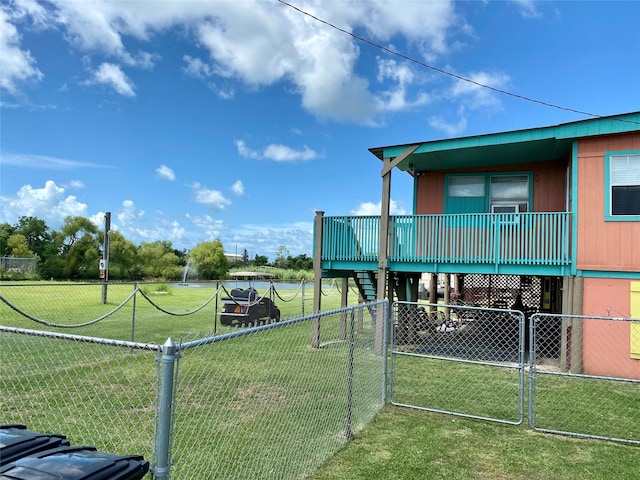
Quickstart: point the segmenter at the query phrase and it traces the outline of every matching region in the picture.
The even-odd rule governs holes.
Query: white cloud
[[[238,180],[232,185],[231,189],[234,194],[241,197],[245,195],[245,191],[243,182],[239,180]]]
[[[15,25],[11,22],[11,18],[9,14],[4,8],[0,8],[0,91],[3,89],[13,96],[20,96],[20,84],[29,81],[40,81],[44,76],[40,70],[36,67],[36,61],[28,50],[21,49],[21,37]]]
[[[542,18],[543,14],[537,10],[536,0],[510,0],[516,4],[520,7],[520,13],[523,18],[534,18],[532,19]]]
[[[86,84],[102,84],[110,86],[118,93],[124,96],[131,97],[135,96],[135,86],[131,80],[126,75],[119,66],[111,63],[103,62],[92,74],[90,79],[86,81]]]
[[[143,217],[145,212],[136,208],[134,202],[130,200],[124,200],[122,203],[122,208],[117,214],[117,218],[120,223],[125,226],[133,225]]]
[[[367,125],[379,124],[377,117],[386,112],[413,108],[428,101],[428,94],[412,91],[415,78],[384,76],[380,85],[372,85],[357,73],[361,59],[361,45],[357,40],[288,7],[257,0],[237,2],[72,2],[65,0],[51,0],[38,9],[33,2],[26,2],[21,15],[61,32],[73,47],[89,55],[106,56],[110,61],[102,64],[92,81],[110,85],[124,96],[135,96],[134,83],[116,65],[150,68],[158,57],[153,53],[131,50],[131,43],[152,45],[154,37],[177,27],[188,34],[184,37],[209,54],[207,60],[185,55],[185,72],[202,79],[222,98],[232,98],[236,90],[211,80],[240,80],[250,89],[285,81],[294,87],[290,90],[300,96],[302,106],[318,118]],[[364,0],[356,2],[330,2],[308,1],[298,4],[301,8],[351,32],[363,33],[373,41],[388,43],[401,36],[426,59],[434,59],[448,52],[449,29],[458,28],[464,22],[455,14],[453,1],[423,2],[403,2],[401,9],[394,1]],[[25,76],[13,77],[12,87],[30,77],[41,77],[32,57],[17,48],[25,68],[19,70]]]
[[[120,231],[124,237],[136,244],[144,242],[152,242],[160,240],[166,240],[172,242],[175,248],[179,248],[178,245],[183,243],[189,236],[187,230],[182,226],[178,220],[174,220],[162,218],[147,218],[144,210],[139,210],[131,200],[125,200],[116,216],[116,221],[112,222],[111,229]],[[96,218],[100,219],[102,214],[97,214]]]
[[[370,202],[363,202],[355,209],[351,211],[351,215],[362,216],[379,216],[381,213],[381,202],[376,203]],[[390,215],[406,215],[408,212],[395,201],[392,198],[390,201]]]
[[[170,168],[165,165],[162,165],[156,169],[157,177],[171,181],[174,181],[176,177],[174,171]]]
[[[407,63],[401,64],[393,59],[384,59],[378,58],[378,73],[377,77],[380,82],[390,79],[395,82],[392,87],[378,95],[379,100],[380,110],[385,111],[403,111],[425,105],[430,101],[429,95],[425,92],[418,92],[412,100],[408,98],[410,88],[416,81],[416,76]]]
[[[32,216],[47,219],[50,227],[55,228],[63,223],[66,216],[86,216],[87,210],[87,205],[78,201],[74,195],[65,195],[66,189],[58,186],[53,180],[47,180],[43,188],[35,188],[28,184],[23,186],[17,191],[15,196],[0,195],[0,223],[14,223],[20,216]]]
[[[187,219],[198,231],[203,236],[199,238],[215,239],[219,238],[222,232],[226,230],[226,226],[222,220],[217,220],[208,215],[196,216],[190,214],[186,214]]]
[[[84,162],[54,157],[31,154],[19,154],[7,152],[0,153],[0,165],[39,169],[64,170],[68,170],[80,168],[114,168],[109,165],[88,162]]]
[[[203,79],[211,77],[214,75],[214,72],[210,65],[204,62],[198,58],[194,58],[186,54],[182,59],[186,62],[186,66],[182,69],[189,75],[198,78]]]
[[[500,108],[501,102],[497,95],[497,93],[480,85],[486,86],[503,90],[507,87],[510,81],[510,77],[504,73],[498,72],[472,72],[465,77],[477,83],[476,84],[461,80],[456,80],[451,89],[451,94],[453,97],[463,99],[465,105],[471,109],[490,108]]]
[[[448,135],[453,137],[462,133],[467,128],[467,122],[464,107],[458,109],[458,119],[455,121],[447,121],[440,116],[431,116],[428,120],[429,125],[433,128],[444,132]]]
[[[236,243],[240,248],[248,250],[251,259],[257,254],[269,256],[270,260],[274,260],[279,246],[284,244],[294,256],[297,252],[310,254],[309,249],[312,244],[313,234],[313,222],[296,222],[278,225],[245,224],[232,231],[224,232],[223,243],[228,249]]]
[[[68,188],[83,189],[85,188],[85,183],[80,180],[71,180],[67,185]]]
[[[254,150],[248,147],[245,142],[239,139],[235,142],[239,155],[245,158],[256,159],[264,159],[279,162],[294,162],[312,160],[318,158],[318,153],[306,146],[299,150],[280,144],[270,144],[261,151]]]
[[[192,187],[194,191],[194,202],[204,205],[211,210],[220,211],[224,210],[227,206],[231,205],[232,202],[223,195],[221,191],[209,189],[198,183],[194,183]]]

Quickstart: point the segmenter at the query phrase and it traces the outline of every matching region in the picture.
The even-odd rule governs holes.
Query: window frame
[[[628,150],[624,151],[611,151],[605,152],[604,159],[604,220],[610,222],[622,222],[629,221],[640,222],[640,214],[634,215],[612,215],[612,187],[616,185],[611,185],[611,169],[612,157],[619,157],[640,155],[640,150]]]
[[[444,200],[443,207],[445,212],[449,212],[449,187],[450,179],[454,177],[484,177],[484,202],[483,213],[491,213],[491,178],[496,177],[521,176],[528,178],[528,189],[527,212],[519,212],[522,213],[528,213],[533,212],[533,198],[534,182],[533,172],[526,170],[522,171],[516,170],[511,171],[494,171],[472,172],[450,173],[445,174],[444,193]]]

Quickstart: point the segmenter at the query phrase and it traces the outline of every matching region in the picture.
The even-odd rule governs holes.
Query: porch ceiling
[[[486,145],[463,146],[443,149],[433,145],[433,150],[424,144],[396,166],[399,170],[413,173],[431,171],[463,169],[512,164],[543,162],[569,158],[572,146],[572,140],[560,140],[553,138],[521,142]]]

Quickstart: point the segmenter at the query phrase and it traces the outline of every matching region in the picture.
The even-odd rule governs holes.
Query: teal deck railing
[[[435,215],[407,215],[390,217],[389,252],[388,261],[396,263],[469,264],[486,264],[566,266],[571,264],[570,237],[570,214],[565,212],[546,212],[542,213]],[[323,217],[322,261],[378,261],[380,217],[339,216],[341,217]]]

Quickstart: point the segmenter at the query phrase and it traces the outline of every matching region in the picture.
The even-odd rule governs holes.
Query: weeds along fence
[[[388,316],[388,303],[382,302],[355,306],[211,336],[186,335],[174,341],[143,343],[0,326],[0,389],[3,393],[1,412],[2,423],[21,423],[38,432],[65,434],[73,445],[89,445],[117,455],[140,454],[150,461],[155,479],[187,479],[304,478],[313,472],[356,432],[361,430],[384,403],[385,354],[375,354],[375,323],[381,308]],[[320,347],[311,348],[312,327],[320,321]]]
[[[217,320],[222,308],[222,299],[229,296],[230,283],[206,282],[186,286],[151,283],[109,283],[105,303],[103,299],[105,286],[99,283],[85,284],[72,283],[0,284],[0,324],[10,326],[137,342],[162,343],[169,337],[177,339],[187,335],[201,335],[227,332],[229,328],[221,327]],[[275,284],[266,282],[264,288],[260,290],[260,297],[271,297],[282,311],[281,319],[305,316],[305,303],[308,314],[312,293],[303,281],[295,288],[282,289]],[[329,309],[340,307],[340,295],[330,286],[322,290],[334,300],[328,304]]]

